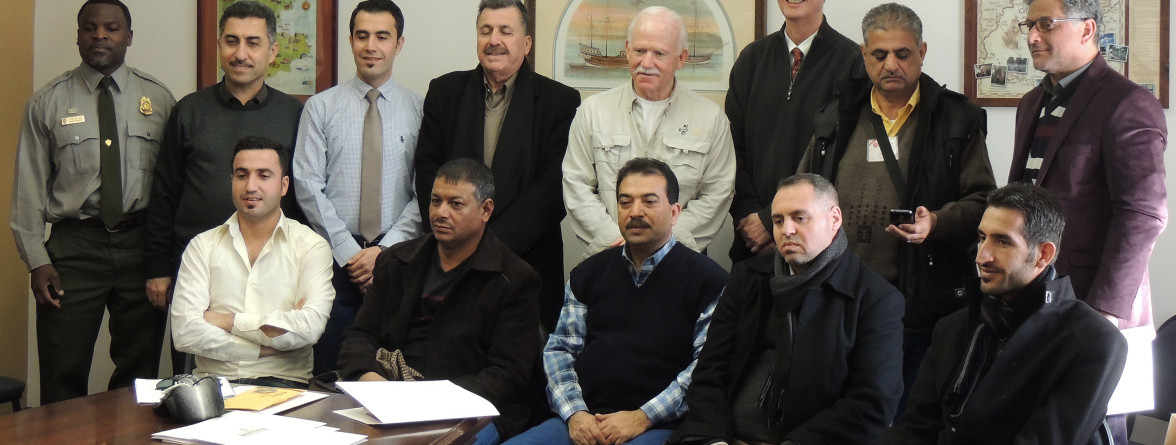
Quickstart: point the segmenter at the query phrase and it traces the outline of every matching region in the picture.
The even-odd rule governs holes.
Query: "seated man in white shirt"
[[[226,377],[232,382],[271,386],[305,388],[311,373],[313,357],[312,347],[324,330],[335,294],[332,285],[332,254],[327,242],[310,228],[285,217],[280,208],[281,197],[286,194],[290,180],[283,168],[290,163],[288,151],[280,143],[261,137],[245,136],[234,149],[232,180],[233,201],[237,211],[223,224],[196,236],[183,253],[171,310],[173,341],[177,349],[195,355],[196,376],[213,375]]]

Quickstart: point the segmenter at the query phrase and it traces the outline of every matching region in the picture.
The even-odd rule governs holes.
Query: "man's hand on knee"
[[[595,417],[605,438],[605,443],[609,445],[623,444],[645,432],[652,426],[651,422],[645,413],[639,409],[631,411],[620,411],[609,414],[596,414]]]
[[[574,445],[604,445],[607,443],[596,418],[591,414],[585,411],[578,411],[567,419],[567,423],[569,431],[569,436]]]

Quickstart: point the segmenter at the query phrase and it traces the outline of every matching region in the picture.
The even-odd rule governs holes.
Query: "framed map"
[[[642,2],[615,0],[546,0],[542,2],[530,2],[536,23],[532,28],[535,33],[534,58],[536,71],[582,91],[603,91],[624,83],[630,78],[624,47],[630,20],[640,9],[651,6],[664,6],[678,12],[687,26],[689,56],[686,65],[676,73],[683,84],[700,93],[722,96],[727,90],[728,74],[739,52],[753,40],[763,35],[763,0],[646,0]]]
[[[336,0],[258,0],[273,9],[277,19],[277,41],[279,45],[278,55],[267,71],[267,84],[279,90],[303,100],[336,84],[337,80],[336,52],[337,44],[337,9]],[[218,25],[223,10],[228,6],[241,0],[197,0],[197,88],[203,88],[217,83],[221,76],[217,51]]]
[[[1038,84],[1044,74],[1032,69],[1032,62],[1027,45],[1027,36],[1021,32],[1017,24],[1027,18],[1028,7],[1023,0],[965,0],[965,94],[974,102],[982,106],[1015,107],[1023,95]],[[1111,67],[1155,94],[1164,107],[1168,108],[1169,0],[1100,0],[1103,11],[1103,23],[1099,30],[1099,49]]]

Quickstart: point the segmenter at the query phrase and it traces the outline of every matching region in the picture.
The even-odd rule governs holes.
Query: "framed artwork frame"
[[[627,65],[622,64],[624,41],[629,22],[636,9],[621,2],[602,0],[526,0],[531,17],[528,29],[534,41],[530,61],[537,72],[578,89],[584,94],[603,91],[623,83],[628,77]],[[682,15],[692,41],[706,39],[709,45],[692,42],[688,45],[691,55],[688,65],[677,73],[685,85],[721,104],[727,90],[728,73],[735,59],[745,46],[765,34],[764,0],[647,0],[643,6],[663,5]],[[594,35],[585,39],[585,26],[594,31],[603,25],[601,44]],[[605,16],[597,19],[590,10]]]
[[[308,97],[331,87],[337,83],[337,24],[338,12],[336,0],[260,0],[262,4],[269,6],[279,15],[278,26],[279,55],[266,80],[270,85],[305,102]],[[221,77],[218,53],[218,29],[220,10],[237,0],[197,0],[197,88],[201,89],[216,84]],[[286,43],[309,43],[313,41],[314,61],[289,60],[290,52],[282,53]],[[313,13],[313,20],[283,20],[280,14],[287,11],[298,13],[296,8],[300,8],[305,13]],[[291,74],[274,83],[275,74],[283,72]],[[314,23],[314,29],[302,28],[308,23]]]
[[[1026,36],[1019,29],[1017,23],[1027,18],[1027,7],[1021,0],[1014,0],[1010,6],[1009,0],[964,0],[965,23],[964,74],[964,94],[977,105],[992,107],[1016,107],[1023,95],[1035,86],[1044,74],[1033,69]],[[1111,67],[1153,93],[1165,108],[1169,108],[1169,24],[1170,0],[1103,0],[1103,25],[1099,30],[1100,51]]]

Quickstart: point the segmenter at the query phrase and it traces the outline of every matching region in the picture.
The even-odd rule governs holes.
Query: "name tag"
[[[61,119],[61,124],[62,126],[80,123],[85,123],[85,115],[78,115],[74,116],[65,117]]]
[[[866,148],[867,154],[867,162],[884,162],[884,157],[883,157],[880,145],[877,140],[872,138],[867,140],[867,144]],[[889,142],[895,159],[899,159],[898,152],[898,142],[896,137],[888,137]]]

